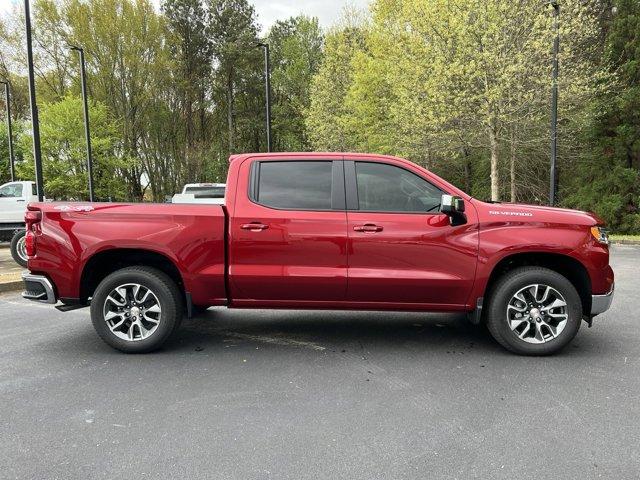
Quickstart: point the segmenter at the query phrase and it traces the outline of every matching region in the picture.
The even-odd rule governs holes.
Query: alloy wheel
[[[513,295],[508,304],[506,318],[508,324],[513,333],[517,335],[520,339],[528,343],[539,344],[552,340],[562,333],[568,321],[567,303],[562,294],[552,286],[541,284],[532,284],[520,289]]]
[[[155,333],[161,320],[162,314],[161,307],[158,299],[151,289],[136,283],[126,283],[118,286],[111,290],[104,301],[103,310],[104,319],[111,332],[117,337],[127,341],[136,341],[145,340]]]

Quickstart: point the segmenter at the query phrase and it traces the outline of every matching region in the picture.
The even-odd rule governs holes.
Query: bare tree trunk
[[[461,152],[463,156],[463,170],[464,178],[465,192],[468,193],[471,191],[472,177],[472,165],[469,159],[469,153],[466,147],[462,147]]]
[[[511,133],[510,158],[510,201],[515,204],[517,195],[516,188],[516,127],[514,126]]]
[[[468,161],[465,157],[464,164],[464,174],[465,192],[468,193],[471,191],[472,185],[471,186],[472,180],[472,166],[470,161]]]
[[[499,201],[500,194],[499,191],[499,174],[498,169],[499,163],[497,134],[495,122],[493,120],[491,125],[488,129],[489,133],[491,160],[491,201]]]

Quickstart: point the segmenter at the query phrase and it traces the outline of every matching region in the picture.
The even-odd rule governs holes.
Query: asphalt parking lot
[[[213,310],[184,324],[176,339],[161,352],[137,356],[120,354],[102,343],[94,332],[86,309],[65,313],[23,301],[16,293],[0,295],[0,477],[9,479],[174,478],[240,479],[525,478],[547,479],[638,478],[640,471],[640,321],[637,304],[640,281],[640,247],[614,246],[611,260],[617,275],[615,304],[588,329],[585,323],[574,342],[562,354],[546,358],[523,358],[504,352],[483,329],[467,325],[460,317],[417,314]]]

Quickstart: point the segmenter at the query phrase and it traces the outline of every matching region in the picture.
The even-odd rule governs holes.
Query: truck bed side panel
[[[115,249],[141,249],[161,254],[174,263],[181,275],[187,292],[191,294],[194,303],[205,305],[226,304],[224,249],[225,213],[220,205],[127,204],[71,204],[32,204],[42,211],[41,233],[37,235],[36,256],[29,259],[29,269],[35,273],[46,273],[57,287],[59,298],[79,298],[82,273],[87,262],[96,254]]]

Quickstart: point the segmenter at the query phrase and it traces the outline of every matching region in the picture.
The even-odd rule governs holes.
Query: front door
[[[26,209],[25,192],[23,192],[24,184],[20,182],[14,182],[5,184],[0,187],[0,223],[24,223],[24,217]]]
[[[333,302],[342,301],[346,298],[347,270],[347,241],[343,167],[341,160],[280,160],[269,157],[269,159],[248,159],[240,166],[239,179],[249,179],[249,184],[239,181],[236,193],[236,203],[230,226],[230,282],[232,302],[237,305],[289,305],[331,306]]]
[[[348,300],[355,302],[410,308],[452,309],[461,308],[466,302],[474,281],[478,243],[477,226],[474,213],[469,211],[470,220],[466,225],[452,226],[447,216],[438,212],[443,191],[418,174],[390,161],[367,161],[345,161],[347,197],[349,246]]]

